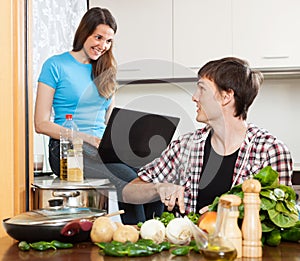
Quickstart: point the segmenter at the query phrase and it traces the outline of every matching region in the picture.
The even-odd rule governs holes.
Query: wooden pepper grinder
[[[228,216],[227,214],[226,226],[223,227],[223,233],[226,238],[233,244],[236,249],[237,253],[237,258],[243,257],[242,256],[242,233],[238,225],[238,221],[239,213],[238,207],[241,203],[241,198],[238,196],[230,194],[225,194],[220,197],[220,203],[225,207],[226,205],[229,209]]]
[[[244,181],[242,185],[242,189],[244,193],[244,197],[243,201],[244,205],[244,217],[242,225],[243,247],[243,257],[247,257],[256,258],[262,257],[262,245],[261,241],[262,233],[260,218],[259,214],[260,208],[260,199],[259,194],[261,189],[261,185],[259,181],[254,179],[249,179]]]

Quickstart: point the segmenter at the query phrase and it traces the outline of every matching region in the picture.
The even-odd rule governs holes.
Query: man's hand
[[[162,202],[168,207],[168,211],[170,211],[174,208],[175,204],[177,204],[179,208],[180,213],[184,213],[185,212],[184,199],[184,187],[179,185],[177,185],[170,183],[156,183],[155,186],[156,190],[159,195]]]

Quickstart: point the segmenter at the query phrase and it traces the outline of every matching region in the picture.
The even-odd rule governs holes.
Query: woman
[[[59,142],[61,126],[65,120],[65,114],[73,114],[73,118],[80,130],[79,134],[84,142],[84,174],[86,178],[109,178],[119,192],[119,188],[136,177],[136,171],[123,164],[100,164],[100,159],[97,150],[106,126],[107,121],[114,105],[114,97],[116,89],[116,64],[112,50],[113,42],[117,27],[115,19],[107,9],[96,7],[86,11],[79,25],[75,34],[72,51],[50,57],[43,65],[38,81],[38,85],[34,120],[36,132],[50,136],[49,147],[49,160],[52,171],[59,176],[60,166]],[[119,203],[119,207],[125,210],[125,214],[121,216],[123,223],[135,223],[146,219],[143,207]],[[54,121],[51,120],[52,107],[54,112]]]
[[[279,173],[279,183],[286,185],[291,185],[292,159],[289,151],[286,145],[266,130],[246,122],[248,110],[255,98],[263,79],[262,74],[251,69],[246,61],[232,57],[228,57],[206,63],[199,71],[198,76],[197,88],[192,98],[197,108],[196,121],[206,123],[205,127],[186,134],[173,141],[160,157],[139,170],[137,178],[124,187],[123,195],[125,202],[138,203],[150,202],[159,198],[171,211],[178,204],[181,213],[197,212],[204,209],[207,205],[212,203],[215,197],[227,192],[233,186],[239,184],[266,166],[270,166]]]

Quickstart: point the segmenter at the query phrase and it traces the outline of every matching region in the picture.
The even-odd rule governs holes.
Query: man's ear
[[[233,101],[234,101],[234,91],[231,89],[227,90],[229,91],[223,91],[222,94],[222,105],[224,106],[228,104]]]

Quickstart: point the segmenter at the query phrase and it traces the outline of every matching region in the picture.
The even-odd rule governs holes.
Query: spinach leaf
[[[293,188],[285,185],[279,184],[278,173],[269,166],[267,166],[254,175],[253,178],[259,180],[261,184],[260,198],[261,202],[260,209],[260,218],[262,227],[263,237],[268,238],[273,230],[281,230],[294,227],[300,223],[299,218],[299,214],[296,205],[296,194]],[[242,184],[233,187],[226,194],[231,194],[238,195],[242,200],[244,196],[242,189]],[[212,204],[209,206],[209,210],[213,211],[217,211],[219,201],[219,197],[216,197]],[[243,203],[239,206],[239,224],[242,224],[242,220],[244,216],[244,206]],[[268,241],[266,241],[267,245]]]
[[[289,215],[290,212],[289,209],[286,208],[283,202],[279,201],[276,203],[275,209],[277,212],[284,213],[287,215]]]
[[[263,234],[265,232],[272,232],[270,231],[274,230],[275,227],[274,224],[267,222],[263,223],[262,224],[262,230]]]
[[[285,195],[285,199],[289,201],[296,201],[296,193],[293,188],[292,188],[288,186],[283,185],[279,185],[279,187],[277,187],[284,191]]]
[[[277,172],[270,167],[272,166],[267,166],[265,167],[259,171],[259,173],[254,176],[254,178],[259,180],[261,184],[262,187],[269,186],[274,187],[278,186],[278,176],[279,176],[278,172]]]
[[[290,214],[288,215],[284,213],[279,212],[274,209],[270,209],[269,211],[268,209],[268,214],[270,218],[270,219],[274,224],[280,228],[286,228],[294,226],[298,220],[298,215]]]
[[[265,190],[267,189],[263,189],[259,192],[261,193],[259,194],[271,200],[276,201],[277,199],[278,198],[274,195],[274,191],[269,189]]]
[[[276,201],[270,199],[265,197],[261,197],[261,209],[264,210],[268,210],[274,208],[276,204]]]

